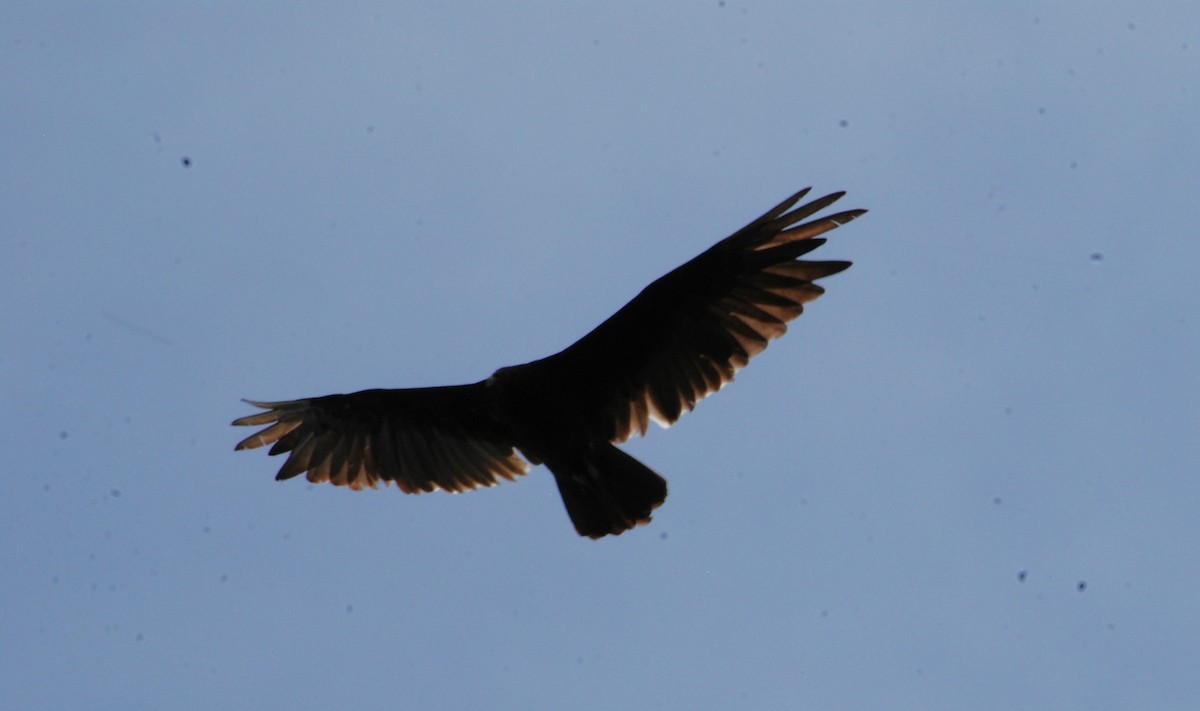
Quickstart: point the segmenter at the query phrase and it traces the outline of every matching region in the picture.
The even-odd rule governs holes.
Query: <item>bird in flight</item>
[[[236,419],[232,425],[269,426],[237,443],[236,451],[271,445],[269,455],[289,454],[275,478],[282,481],[306,473],[309,482],[328,482],[358,490],[394,482],[403,492],[463,491],[512,479],[543,463],[553,475],[576,532],[595,539],[650,522],[652,511],[666,500],[666,480],[616,446],[635,434],[644,435],[651,420],[667,428],[704,397],[720,389],[795,318],[825,290],[813,282],[846,269],[850,262],[799,260],[826,241],[819,236],[864,214],[866,210],[849,210],[803,222],[845,195],[841,191],[796,207],[810,189],[804,189],[690,261],[653,282],[615,314],[565,350],[540,360],[500,369],[484,381],[465,385],[403,389],[380,389],[277,402],[245,401],[265,411]]]

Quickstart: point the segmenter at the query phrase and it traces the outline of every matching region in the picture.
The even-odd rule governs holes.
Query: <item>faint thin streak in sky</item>
[[[169,339],[155,332],[131,322],[122,317],[102,309],[100,312],[102,316],[134,333],[171,347],[174,343]]]

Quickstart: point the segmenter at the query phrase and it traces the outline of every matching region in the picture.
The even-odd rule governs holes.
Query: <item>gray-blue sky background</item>
[[[336,5],[22,4],[0,11],[0,528],[2,541],[0,705],[13,708],[861,708],[1190,708],[1200,696],[1198,357],[1200,7],[1193,3],[855,4],[712,3]],[[232,451],[243,398],[282,399],[361,389],[463,383],[567,346],[655,279],[807,183],[871,214],[832,234],[820,257],[855,261],[778,343],[669,432],[656,429],[627,448],[670,480],[670,497],[651,525],[598,543],[575,537],[547,471],[483,492],[412,497],[272,481],[280,460]]]

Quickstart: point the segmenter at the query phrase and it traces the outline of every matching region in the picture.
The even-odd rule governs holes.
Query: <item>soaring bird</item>
[[[545,464],[552,474],[577,533],[596,539],[650,522],[652,511],[665,501],[668,486],[662,477],[615,446],[636,433],[645,436],[650,419],[667,428],[705,397],[732,381],[736,372],[787,330],[787,324],[825,290],[814,281],[846,269],[850,262],[798,260],[826,241],[817,237],[864,214],[866,210],[850,210],[803,222],[845,195],[837,192],[797,207],[807,187],[690,261],[658,279],[590,333],[557,354],[525,364],[501,368],[488,378],[475,384],[411,389],[380,389],[276,402],[245,401],[264,411],[234,420],[233,425],[269,426],[236,444],[236,451],[271,445],[269,455],[289,454],[275,478],[283,481],[307,472],[307,480],[361,489],[394,482],[406,494],[439,490],[459,492],[516,478],[534,465]]]

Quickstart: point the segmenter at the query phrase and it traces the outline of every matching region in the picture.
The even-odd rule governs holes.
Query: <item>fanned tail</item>
[[[596,539],[611,534],[615,535],[650,521],[652,511],[663,503],[667,495],[667,482],[656,473],[612,444],[599,443],[590,447],[585,458],[570,457],[566,460],[545,462],[553,473],[568,513],[578,533]]]

